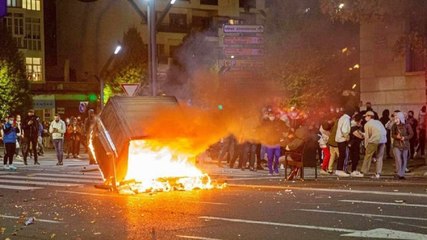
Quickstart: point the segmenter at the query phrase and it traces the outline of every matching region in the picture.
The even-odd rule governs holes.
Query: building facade
[[[361,68],[361,100],[365,103],[370,101],[377,112],[386,109],[393,111],[397,109],[403,111],[413,110],[417,116],[420,108],[427,103],[427,94],[426,63],[425,58],[409,50],[402,54],[397,54],[394,48],[395,44],[399,37],[404,35],[409,25],[403,21],[396,20],[392,23],[380,22],[374,22],[367,24],[361,24],[360,33],[360,46],[361,50],[360,54]]]
[[[48,14],[49,10],[55,9],[55,1],[33,0],[7,0],[7,15],[3,18],[3,22],[16,41],[17,46],[24,57],[26,66],[27,79],[30,83],[31,92],[33,96],[33,107],[36,111],[36,114],[44,120],[51,120],[56,112],[69,116],[81,114],[79,110],[80,102],[91,103],[96,107],[96,94],[98,87],[97,83],[78,82],[70,83],[65,82],[63,77],[58,79],[53,77],[47,73],[50,67],[57,64],[50,59],[55,58],[51,51],[47,51],[46,47],[52,50],[52,45],[56,46],[56,29],[51,27],[56,25],[55,18]],[[46,29],[51,30],[46,33]]]
[[[93,79],[100,71],[111,55],[119,41],[123,38],[123,34],[130,28],[135,27],[140,32],[144,43],[148,43],[147,25],[137,12],[128,1],[107,0],[89,1],[57,1],[57,18],[58,65],[51,73],[60,76],[64,71],[64,67],[72,73],[71,80]],[[163,73],[171,61],[171,57],[187,35],[194,29],[211,32],[210,41],[218,42],[218,27],[230,19],[241,19],[247,24],[253,24],[261,22],[263,18],[262,12],[265,8],[265,0],[177,0],[158,25],[157,40],[157,45],[159,61],[159,71]],[[156,0],[156,7],[157,19],[161,18],[162,13],[171,0]],[[144,1],[134,1],[144,13],[146,9]]]

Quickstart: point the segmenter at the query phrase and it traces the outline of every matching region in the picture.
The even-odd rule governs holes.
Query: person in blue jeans
[[[3,140],[5,147],[6,153],[4,159],[4,169],[16,170],[16,168],[13,164],[13,158],[15,154],[16,148],[17,135],[19,132],[19,128],[18,128],[16,123],[14,120],[13,116],[10,116],[7,122],[3,125],[2,129],[4,136],[3,135]]]
[[[52,139],[56,152],[58,162],[57,165],[63,165],[63,151],[64,135],[66,131],[66,127],[65,122],[60,119],[60,115],[56,113],[55,118],[55,120],[51,122],[49,129],[49,131],[52,135]]]
[[[267,135],[265,136],[266,140],[264,144],[266,148],[267,158],[268,163],[269,175],[279,174],[279,159],[281,155],[281,145],[280,145],[283,140],[286,124],[275,116],[271,111],[268,115],[268,119],[264,122],[264,126],[266,130],[264,133]]]

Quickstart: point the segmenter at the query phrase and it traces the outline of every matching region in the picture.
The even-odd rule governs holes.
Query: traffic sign
[[[264,50],[260,48],[224,48],[224,54],[228,56],[255,56],[262,55],[264,54]]]
[[[256,36],[258,37],[249,37],[241,36],[243,37],[235,36],[225,36],[224,39],[224,44],[229,45],[249,44],[263,44],[264,42],[264,38],[262,37]]]
[[[80,102],[79,107],[79,112],[82,113],[86,112],[87,107],[89,103],[90,102],[85,101],[84,102]]]
[[[264,26],[262,25],[224,25],[223,29],[224,33],[263,33],[264,31]]]
[[[121,86],[125,93],[129,96],[134,96],[134,95],[137,91],[139,89],[140,85],[139,83],[132,83],[130,84],[121,84]]]

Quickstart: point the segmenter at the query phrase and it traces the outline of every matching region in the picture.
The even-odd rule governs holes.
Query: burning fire
[[[124,181],[119,188],[119,191],[124,194],[129,194],[145,192],[170,191],[175,190],[181,190],[188,191],[196,189],[213,189],[210,177],[198,169],[190,162],[192,157],[188,154],[180,153],[170,147],[162,145],[160,142],[152,140],[133,140],[129,143],[128,166],[127,174]]]

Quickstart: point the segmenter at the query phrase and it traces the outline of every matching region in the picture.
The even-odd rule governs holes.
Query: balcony
[[[31,90],[33,94],[50,94],[73,93],[95,93],[99,91],[99,84],[96,82],[47,82],[42,84],[36,83],[32,83],[31,86]]]

